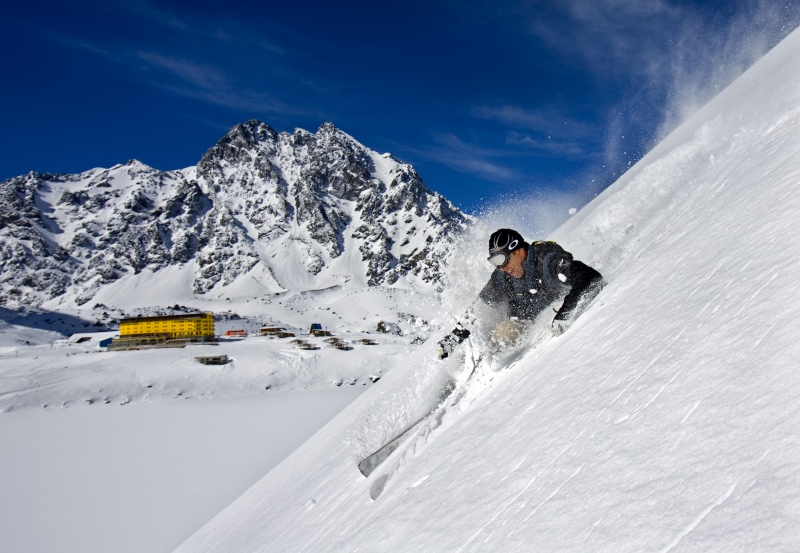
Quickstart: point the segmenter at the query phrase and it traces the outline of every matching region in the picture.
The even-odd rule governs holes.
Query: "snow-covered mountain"
[[[58,310],[85,305],[102,290],[123,280],[128,291],[140,275],[161,275],[153,281],[182,290],[182,297],[202,296],[212,291],[225,294],[234,282],[253,282],[260,293],[299,292],[345,285],[352,287],[403,285],[432,288],[438,285],[448,256],[446,243],[462,230],[469,219],[444,198],[428,189],[413,168],[387,154],[379,155],[327,122],[315,134],[302,130],[281,134],[255,119],[236,126],[202,157],[197,166],[177,171],[158,171],[135,160],[107,169],[95,169],[76,175],[29,174],[0,182],[0,304],[12,308],[58,302]]]
[[[544,341],[513,366],[483,377],[470,400],[449,411],[437,429],[419,434],[367,480],[358,473],[352,447],[375,424],[403,426],[403,417],[435,382],[434,373],[458,372],[460,365],[432,361],[434,345],[429,343],[368,391],[313,438],[181,546],[178,553],[247,552],[529,552],[790,552],[800,548],[800,338],[797,328],[800,245],[800,30],[795,31],[710,103],[701,109],[554,235],[560,243],[602,271],[610,283],[590,309],[562,336]],[[368,493],[378,483],[385,489],[375,502]],[[453,292],[464,296],[470,285]]]

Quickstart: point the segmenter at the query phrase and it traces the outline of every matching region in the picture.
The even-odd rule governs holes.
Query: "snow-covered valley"
[[[203,401],[168,401],[101,406],[79,406],[56,410],[25,409],[0,416],[0,486],[3,490],[0,514],[4,551],[34,553],[53,551],[116,552],[171,551],[266,472],[275,466],[363,391],[349,386],[335,389],[280,392],[267,396],[239,396]]]

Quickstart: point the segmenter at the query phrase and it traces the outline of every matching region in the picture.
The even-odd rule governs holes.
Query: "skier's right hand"
[[[451,343],[446,338],[439,342],[438,347],[439,345],[438,352],[438,359],[442,360],[448,357],[452,353],[453,347]]]

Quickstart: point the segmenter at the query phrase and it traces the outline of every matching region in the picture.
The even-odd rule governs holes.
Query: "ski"
[[[457,390],[452,390],[445,400],[437,405],[437,407],[402,433],[395,445],[385,455],[381,455],[379,461],[372,469],[374,471],[377,466],[390,457],[392,453],[402,446],[407,446],[406,442],[414,442],[425,433],[433,432],[440,426],[449,409],[457,405],[466,395],[469,389],[468,385],[475,374],[474,370]],[[369,489],[370,498],[375,501],[383,492],[388,482],[402,465],[404,454],[395,460],[394,464],[372,482]]]
[[[428,419],[428,417],[433,411],[427,413],[422,417],[405,429],[375,452],[361,461],[358,465],[359,471],[366,477],[370,476],[378,466],[396,450],[413,432],[417,428]]]
[[[433,408],[407,427],[376,451],[358,463],[359,472],[366,477],[370,476],[387,458],[412,436],[416,435],[417,431],[429,420],[441,418],[448,407],[456,404],[463,396],[469,384],[476,372],[474,366],[470,373],[460,386],[453,386],[443,392],[443,397]]]
[[[464,390],[472,378],[475,373],[475,366],[460,386],[454,384],[443,390],[441,399],[437,402],[435,406],[421,417],[412,423],[376,451],[358,463],[359,472],[366,477],[370,476],[375,470],[379,466],[410,437],[415,434],[416,430],[424,424],[433,415],[447,406],[449,399],[457,389],[460,392]]]
[[[546,338],[547,333],[530,340],[524,345],[505,352],[495,351],[484,352],[472,360],[472,369],[467,377],[459,384],[444,391],[442,399],[427,413],[409,425],[368,457],[359,462],[358,467],[362,475],[369,477],[393,454],[411,440],[415,440],[426,431],[431,432],[440,426],[448,410],[459,404],[469,394],[473,381],[477,380],[484,370],[488,370],[490,374],[502,369],[511,369],[528,353]],[[381,494],[386,484],[399,466],[395,465],[374,481],[370,489],[370,496],[374,500]]]

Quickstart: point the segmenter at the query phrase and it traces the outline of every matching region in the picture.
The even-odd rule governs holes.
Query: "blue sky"
[[[279,131],[314,130],[328,120],[367,146],[413,164],[427,184],[467,211],[510,197],[557,193],[585,202],[609,184],[664,134],[796,27],[800,21],[798,0],[693,2],[672,0],[444,1],[364,2],[293,2],[109,0],[103,2],[30,0],[0,7],[0,47],[2,51],[0,180],[33,171],[71,173],[137,159],[163,171],[191,166],[233,125],[256,117]]]

